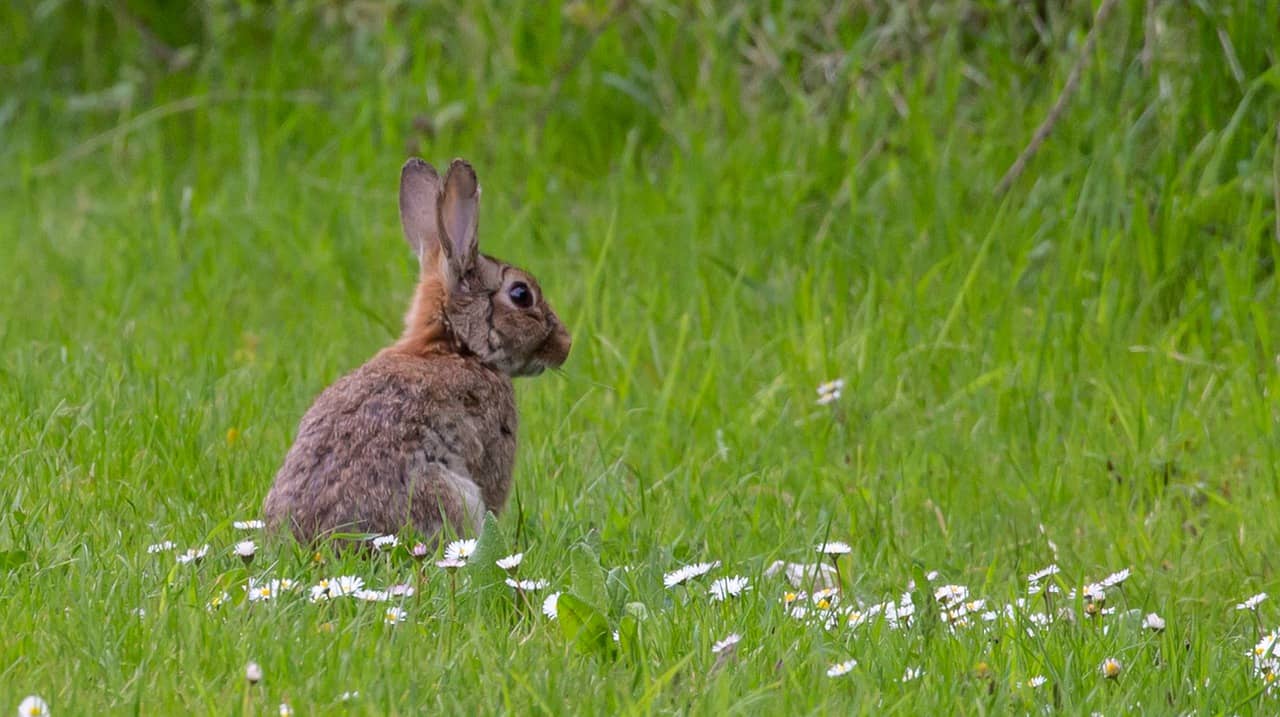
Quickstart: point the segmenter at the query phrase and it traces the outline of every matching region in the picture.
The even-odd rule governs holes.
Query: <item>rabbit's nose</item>
[[[545,366],[551,368],[559,367],[568,357],[572,343],[571,337],[567,330],[557,317],[551,315],[548,320],[552,325],[552,331],[539,348],[536,356],[537,360]]]

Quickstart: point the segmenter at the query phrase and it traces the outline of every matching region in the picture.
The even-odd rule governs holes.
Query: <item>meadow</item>
[[[1099,2],[689,3],[642,0],[496,3],[21,0],[0,10],[0,452],[0,710],[37,695],[53,714],[740,714],[1267,714],[1280,710],[1274,630],[1280,627],[1280,286],[1280,3],[1122,0],[1093,28]],[[249,527],[313,396],[397,337],[416,273],[395,213],[398,168],[407,156],[471,159],[484,186],[480,248],[532,271],[575,339],[563,370],[516,383],[522,423],[513,497],[460,569],[437,568],[444,544],[415,556],[413,535],[368,557],[309,550]],[[996,188],[1066,87],[1071,92],[1045,141],[1003,192]],[[543,581],[513,590],[496,559],[522,552],[516,580]],[[790,583],[774,563],[837,566]]]

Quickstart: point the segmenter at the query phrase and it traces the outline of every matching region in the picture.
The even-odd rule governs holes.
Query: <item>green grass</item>
[[[358,689],[351,713],[1023,713],[1054,705],[1066,713],[1273,713],[1247,658],[1259,628],[1233,604],[1259,591],[1279,592],[1280,300],[1276,277],[1280,6],[1269,2],[1187,3],[1124,0],[1110,17],[1069,111],[1007,196],[991,193],[1060,91],[1091,21],[1092,5],[960,1],[826,10],[780,1],[752,9],[642,1],[613,14],[602,3],[478,3],[463,16],[437,3],[205,3],[175,11],[130,2],[133,15],[190,62],[170,71],[113,2],[22,2],[0,10],[0,140],[0,514],[0,710],[40,693],[58,714],[272,713],[285,700],[301,714],[335,712],[341,692]],[[230,552],[233,519],[255,518],[300,417],[319,390],[394,339],[415,271],[395,217],[397,169],[407,155],[471,158],[484,182],[481,248],[533,271],[576,340],[562,373],[517,383],[522,420],[515,494],[483,549],[526,551],[522,573],[584,598],[582,639],[516,602],[484,564],[457,585],[430,567],[400,626],[383,626],[380,606],[285,596],[270,604],[204,608],[223,589],[242,600],[245,578],[358,574],[375,586],[412,578],[409,557],[331,558],[321,566],[290,545],[266,543],[248,570]],[[826,538],[853,546],[841,563],[845,602],[893,599],[930,569],[999,607],[1026,593],[1025,575],[1056,561],[1065,588],[1131,566],[1113,615],[1029,631],[1026,617],[951,632],[922,587],[913,626],[823,630],[785,615],[782,581],[761,574],[773,560],[808,561]],[[723,560],[717,575],[749,575],[754,589],[723,606],[708,603],[705,580],[687,591],[662,588],[662,573],[696,560]],[[198,567],[145,551],[160,539],[213,548]],[[841,376],[847,385],[833,406],[816,406],[815,386]],[[710,644],[736,630],[744,640],[719,669]],[[1129,610],[1160,613],[1169,628],[1152,635]],[[1103,680],[1097,666],[1111,655],[1126,665],[1119,680]],[[592,624],[624,632],[620,649],[593,637]],[[1258,608],[1263,628],[1280,625],[1275,599]],[[852,674],[830,680],[828,665],[857,658]],[[251,688],[242,675],[252,659],[267,677]]]

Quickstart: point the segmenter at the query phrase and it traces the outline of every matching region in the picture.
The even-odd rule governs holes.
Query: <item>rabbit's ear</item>
[[[434,166],[416,157],[408,160],[402,168],[399,192],[399,203],[401,223],[406,240],[420,261],[424,260],[433,247],[440,244],[440,224],[437,216],[439,197],[441,193],[441,180]]]
[[[473,265],[477,252],[478,207],[480,196],[480,189],[476,175],[470,164],[464,160],[455,159],[451,164],[444,180],[444,187],[439,199],[438,212],[441,243],[455,276],[460,277]]]

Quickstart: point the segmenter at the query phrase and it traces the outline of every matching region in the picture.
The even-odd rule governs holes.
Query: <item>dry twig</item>
[[[1044,143],[1065,110],[1068,103],[1078,88],[1081,76],[1095,45],[1101,25],[1116,3],[1116,0],[1104,0],[1097,11],[1080,53],[1057,100],[1027,145],[999,182],[994,191],[997,196],[1004,194],[1025,170],[1027,164]]]

